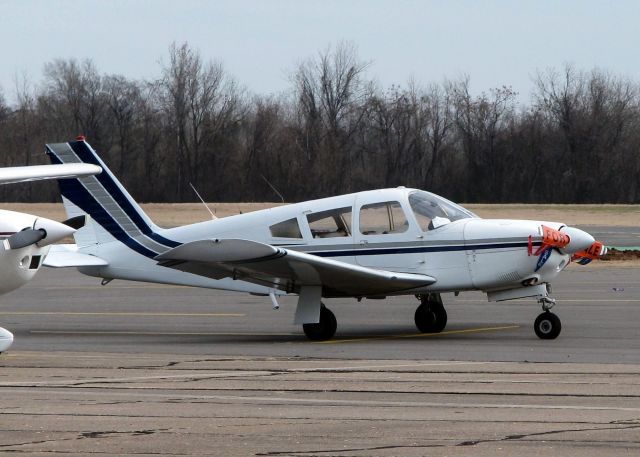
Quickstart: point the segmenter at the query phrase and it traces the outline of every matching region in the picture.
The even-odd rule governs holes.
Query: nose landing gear
[[[561,331],[561,322],[558,316],[550,312],[550,309],[556,304],[555,300],[548,297],[541,297],[539,300],[542,306],[543,312],[536,319],[534,323],[534,330],[537,336],[541,339],[553,339],[557,338]]]

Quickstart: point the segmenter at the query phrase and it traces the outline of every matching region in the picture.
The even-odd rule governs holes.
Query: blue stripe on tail
[[[73,141],[68,143],[69,145],[82,162],[94,164],[102,167],[103,172],[95,176],[105,189],[133,222],[142,233],[157,242],[171,248],[179,246],[181,243],[170,240],[156,233],[153,230],[142,217],[136,208],[132,205],[130,196],[125,194],[118,185],[116,179],[91,147],[84,141]]]
[[[119,225],[84,187],[76,177],[71,179],[59,179],[58,182],[61,194],[66,198],[88,214],[115,238],[136,252],[152,259],[159,254],[152,251],[136,242],[133,238],[122,229]],[[49,153],[50,159],[53,164],[59,164],[63,162],[53,153]]]
[[[68,179],[58,180],[61,195],[88,214],[101,226],[116,239],[138,253],[151,259],[160,253],[150,249],[139,242],[111,216],[105,207],[105,203],[112,205],[114,201],[142,234],[160,244],[169,248],[178,247],[181,243],[170,240],[156,233],[143,217],[141,211],[133,201],[132,197],[121,188],[117,180],[91,147],[85,141],[71,141],[69,145],[80,161],[100,166],[103,170],[101,174],[85,179],[90,180],[96,179],[102,186],[112,199],[107,202],[101,202],[85,187],[79,179]],[[47,147],[47,153],[52,163],[56,164],[63,163],[53,149]],[[135,235],[140,236],[136,231]]]

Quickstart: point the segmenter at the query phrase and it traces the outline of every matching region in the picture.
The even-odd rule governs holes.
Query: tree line
[[[426,189],[460,202],[640,203],[640,84],[601,70],[582,71],[571,66],[537,73],[532,99],[524,107],[508,86],[473,96],[468,77],[422,86],[414,82],[383,89],[366,75],[368,63],[360,59],[353,45],[342,43],[327,49],[292,69],[289,89],[280,95],[255,95],[245,88],[216,61],[206,61],[186,43],[172,46],[157,79],[138,81],[119,75],[101,74],[91,60],[59,59],[46,64],[41,84],[34,88],[24,77],[16,83],[14,102],[8,104],[0,87],[0,157],[2,166],[47,163],[43,151],[45,142],[63,142],[82,134],[139,201],[168,202],[195,201],[190,182],[207,201],[276,201],[281,198],[290,202],[382,187],[406,186]],[[52,182],[0,187],[2,201],[56,201],[58,191]]]

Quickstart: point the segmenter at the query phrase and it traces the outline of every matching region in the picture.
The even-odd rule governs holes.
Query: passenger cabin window
[[[325,211],[308,214],[307,219],[313,238],[321,238],[346,237],[351,235],[351,229],[352,207],[344,207]]]
[[[297,218],[292,218],[279,223],[273,225],[269,227],[270,231],[272,237],[285,238],[303,238],[298,223]]]
[[[417,191],[409,194],[409,203],[419,224],[423,231],[432,230],[435,228],[460,219],[478,217],[461,206],[443,198],[424,191]]]
[[[364,235],[374,235],[398,233],[406,232],[408,229],[408,222],[400,203],[395,201],[385,202],[365,205],[361,207],[359,215],[359,224],[360,232]]]

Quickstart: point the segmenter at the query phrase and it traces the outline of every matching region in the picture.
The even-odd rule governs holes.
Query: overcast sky
[[[566,62],[587,70],[595,66],[636,80],[640,80],[640,1],[631,0],[603,1],[574,0],[490,1],[331,0],[211,1],[185,0],[0,0],[0,84],[7,99],[13,100],[16,75],[26,74],[35,84],[41,80],[43,65],[56,58],[91,58],[101,73],[115,73],[138,79],[158,77],[160,73],[159,61],[167,56],[169,44],[187,42],[205,58],[220,60],[227,70],[251,91],[264,94],[285,91],[289,85],[288,77],[297,63],[340,41],[350,41],[357,47],[360,59],[372,62],[367,74],[382,85],[405,84],[411,78],[423,84],[469,75],[474,93],[508,84],[526,101],[532,89],[532,77],[538,69],[559,68]]]

